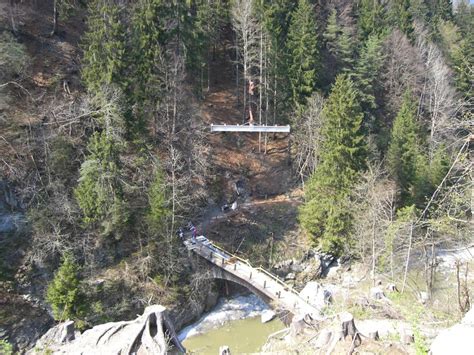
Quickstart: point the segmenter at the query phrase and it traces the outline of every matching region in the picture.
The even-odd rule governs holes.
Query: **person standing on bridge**
[[[184,237],[184,232],[182,228],[180,227],[177,232],[178,236],[181,241],[183,241]]]
[[[196,241],[197,229],[191,221],[190,223],[190,229],[192,237],[192,242],[195,243]]]

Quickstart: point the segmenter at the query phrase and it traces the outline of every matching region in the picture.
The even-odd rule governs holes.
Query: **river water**
[[[279,319],[275,319],[267,323],[262,324],[260,315],[265,310],[269,309],[267,305],[255,295],[247,295],[230,298],[221,298],[215,308],[210,312],[206,314],[197,322],[183,329],[178,335],[183,344],[188,351],[197,354],[210,354],[214,355],[218,354],[219,347],[223,345],[228,345],[232,353],[245,353],[258,352],[265,343],[269,335],[286,327]]]

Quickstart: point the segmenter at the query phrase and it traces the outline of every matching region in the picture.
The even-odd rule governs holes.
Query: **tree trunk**
[[[263,78],[263,29],[261,25],[260,30],[260,45],[259,66],[259,124],[262,125],[262,100],[263,84],[262,86]],[[261,151],[261,132],[259,132],[259,154]]]
[[[60,0],[54,0],[53,9],[53,28],[51,34],[51,36],[53,36],[57,34],[58,20],[59,15],[58,6],[58,1]]]
[[[409,243],[408,248],[406,261],[405,266],[404,276],[402,288],[401,293],[403,293],[406,285],[407,276],[410,258],[411,251],[412,245],[413,232],[414,226],[413,222],[411,222],[410,227]]]
[[[379,335],[378,331],[372,331],[374,332],[369,332],[368,335],[369,338],[375,341],[379,340]]]
[[[18,32],[15,19],[15,0],[10,0],[9,3],[10,5],[9,9],[10,15],[10,19],[12,31],[15,36],[16,34],[17,36]]]

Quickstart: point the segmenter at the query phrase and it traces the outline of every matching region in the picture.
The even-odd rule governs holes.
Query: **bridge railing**
[[[295,289],[288,285],[277,276],[273,274],[261,267],[253,267],[249,261],[227,251],[210,241],[209,240],[210,245],[214,248],[218,250],[222,253],[226,255],[230,258],[233,258],[245,264],[249,267],[266,275],[279,284],[283,287],[288,291],[292,293],[299,298],[304,301],[299,294]],[[200,244],[200,248],[208,246]],[[217,254],[213,254],[221,257],[222,260],[223,258],[221,255]],[[209,250],[213,251],[209,248],[206,248]]]

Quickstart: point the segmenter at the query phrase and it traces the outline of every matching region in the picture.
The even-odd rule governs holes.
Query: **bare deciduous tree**
[[[435,44],[429,41],[427,32],[420,24],[416,24],[415,31],[417,37],[416,42],[416,46],[424,63],[424,83],[420,98],[420,105],[421,113],[429,118],[430,135],[429,144],[429,152],[431,157],[437,146],[442,143],[449,145],[456,136],[455,132],[459,127],[459,122],[456,116],[464,105],[457,95],[452,82],[453,75],[445,60],[442,53]]]
[[[260,51],[259,42],[259,32],[260,28],[254,14],[253,0],[238,0],[234,2],[232,9],[232,22],[234,30],[236,34],[237,40],[236,46],[240,49],[238,51],[239,57],[235,59],[240,63],[242,68],[243,90],[243,120],[245,120],[246,112],[248,103],[247,102],[248,95],[247,90],[247,85],[252,79],[254,70],[258,67]]]
[[[363,260],[367,254],[371,256],[371,275],[375,285],[377,267],[379,259],[386,254],[386,241],[385,236],[390,225],[394,221],[395,213],[396,190],[393,183],[387,179],[380,163],[376,164],[370,164],[367,170],[361,177],[360,182],[354,190],[355,194],[354,210],[355,214],[354,221],[355,235],[358,235],[356,249]]]
[[[302,184],[304,185],[304,181],[313,173],[316,167],[318,159],[318,152],[321,142],[320,130],[323,122],[322,111],[324,103],[324,99],[321,95],[316,93],[309,98],[305,111],[299,116],[295,117],[293,140],[298,143],[294,145],[296,148],[296,156],[294,162],[296,166],[296,170],[301,179]]]

